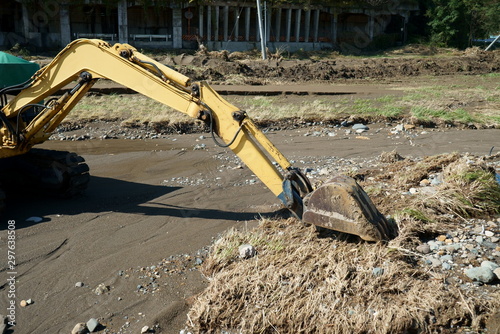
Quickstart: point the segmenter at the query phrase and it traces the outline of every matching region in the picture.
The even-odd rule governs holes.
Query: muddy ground
[[[42,144],[43,148],[74,151],[84,156],[91,170],[91,182],[85,195],[73,199],[63,200],[34,195],[27,189],[21,195],[11,196],[7,203],[7,210],[2,217],[2,242],[7,238],[7,221],[16,221],[16,279],[14,300],[8,297],[6,282],[1,287],[2,306],[12,300],[16,302],[16,326],[10,327],[10,333],[69,333],[76,323],[95,318],[100,322],[99,333],[139,333],[145,325],[160,333],[177,333],[184,328],[192,298],[206,287],[208,282],[196,269],[203,260],[209,246],[218,236],[229,228],[249,229],[255,226],[257,217],[277,215],[281,204],[248,169],[229,150],[216,147],[206,133],[164,134],[154,139],[130,139],[130,128],[116,139],[97,139],[107,128],[118,124],[101,124],[93,127],[96,140],[52,140]],[[381,153],[395,150],[403,156],[420,157],[449,152],[471,153],[477,155],[497,153],[500,148],[500,129],[477,130],[445,127],[431,128],[418,127],[395,133],[393,128],[404,121],[394,120],[367,124],[371,128],[361,135],[345,132],[351,128],[333,128],[318,124],[305,124],[295,129],[278,130],[279,126],[265,129],[272,142],[298,167],[314,172],[333,164],[339,172],[360,168],[375,168]],[[317,89],[319,80],[340,78],[339,84],[349,91],[385,96],[379,82],[391,86],[401,80],[412,80],[412,75],[444,75],[445,80],[452,80],[455,73],[482,74],[500,71],[499,56],[480,52],[472,55],[462,54],[446,60],[446,67],[440,58],[397,60],[376,59],[362,60],[345,69],[335,67],[335,60],[321,62],[309,61],[300,65],[278,66],[275,78],[299,77],[313,82],[300,81],[300,87],[305,91]],[[188,66],[181,71],[221,84],[224,76],[222,68],[209,67],[195,73]],[[265,84],[262,72],[246,70],[244,62],[229,62],[240,73],[245,73],[246,84]],[[85,128],[63,133],[66,136],[79,135],[90,130]],[[4,264],[8,255],[3,251],[2,276],[6,276],[9,271]],[[157,277],[150,277],[152,265],[162,269]],[[25,307],[20,307],[20,302],[31,298],[33,303]],[[41,217],[42,221],[35,223],[26,220],[31,217]],[[305,94],[293,98],[308,99],[315,95]],[[97,294],[95,290],[101,283],[107,286]],[[234,88],[251,91],[253,86]]]

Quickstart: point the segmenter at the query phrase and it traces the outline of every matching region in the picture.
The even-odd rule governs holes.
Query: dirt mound
[[[247,78],[259,79],[263,83],[272,80],[279,80],[291,82],[336,80],[341,79],[379,79],[403,77],[421,75],[478,74],[490,73],[500,71],[500,51],[486,52],[475,48],[459,53],[436,57],[399,57],[365,58],[338,57],[334,59],[314,60],[310,59],[304,60],[256,60],[242,59],[241,54],[236,57],[206,54],[198,55],[193,58],[191,64],[201,68],[196,68],[180,65],[176,66],[177,70],[197,80],[203,80],[222,81],[229,80],[231,76],[243,75]]]

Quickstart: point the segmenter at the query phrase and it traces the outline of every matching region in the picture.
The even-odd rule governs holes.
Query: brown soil
[[[255,217],[275,215],[281,204],[246,167],[241,169],[232,152],[217,147],[199,134],[171,134],[158,139],[124,140],[47,141],[40,147],[74,151],[84,156],[91,169],[92,177],[89,188],[84,196],[67,200],[46,198],[21,189],[21,194],[9,197],[3,219],[2,241],[7,237],[6,220],[16,221],[16,326],[10,328],[15,333],[69,333],[76,323],[96,318],[101,322],[100,332],[119,333],[138,333],[145,325],[155,329],[156,333],[179,333],[188,320],[186,315],[195,296],[208,287],[208,282],[197,269],[212,241],[231,226],[244,231],[257,225]],[[326,128],[321,124],[305,124],[302,128],[278,130],[269,127],[267,135],[276,146],[300,168],[319,168],[328,166],[332,171],[361,170],[376,167],[381,153],[396,150],[400,155],[418,158],[430,155],[455,152],[481,155],[498,152],[500,130],[494,129],[417,128],[400,135],[391,135],[390,130],[395,124],[370,124],[370,131],[361,135],[311,135]],[[410,80],[417,75],[446,75],[445,80],[453,81],[455,73],[472,74],[500,72],[500,53],[486,53],[479,51],[434,58],[410,57],[357,60],[346,58],[323,61],[260,62],[243,60],[239,62],[200,57],[190,59],[209,67],[198,71],[184,66],[181,71],[197,79],[209,79],[215,83],[224,81],[227,75],[244,74],[248,84],[263,84],[269,78],[290,81],[301,81],[301,88],[308,92],[306,81],[314,81],[310,89],[319,91],[317,80],[350,79],[345,81],[346,89],[383,95],[378,80]],[[2,305],[8,305],[7,284],[3,283],[1,290]],[[93,291],[101,282],[110,288],[99,296]],[[21,300],[31,298],[34,303],[25,307],[19,307]],[[31,216],[42,217],[39,223],[25,221]],[[201,143],[207,144],[205,150],[193,150],[194,146]],[[83,287],[75,287],[76,282],[83,282]],[[2,265],[4,276],[9,271]],[[307,99],[305,95],[293,98]]]
[[[168,57],[159,60],[174,67],[182,73],[196,80],[209,80],[213,82],[223,82],[233,75],[243,75],[247,84],[259,85],[274,80],[282,80],[288,82],[302,82],[361,79],[368,80],[393,79],[399,77],[410,77],[426,75],[434,76],[464,74],[470,75],[496,72],[500,70],[500,51],[485,52],[476,47],[462,52],[448,53],[433,57],[421,56],[427,52],[393,55],[389,58],[385,57],[356,58],[339,56],[327,60],[323,59],[319,60],[293,60],[273,59],[265,60],[235,59],[231,57],[218,57],[213,54],[182,57]]]

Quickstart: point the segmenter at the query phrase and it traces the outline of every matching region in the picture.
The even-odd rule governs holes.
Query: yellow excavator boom
[[[34,74],[30,81],[13,88],[20,89],[20,93],[1,108],[0,117],[0,160],[24,154],[30,151],[34,145],[44,142],[98,79],[109,79],[195,118],[205,121],[210,128],[214,141],[220,146],[230,148],[252,171],[298,218],[302,219],[304,211],[304,198],[311,194],[313,190],[309,181],[298,169],[293,167],[290,163],[257,127],[246,113],[226,101],[205,82],[192,82],[189,78],[166,66],[142,54],[128,44],[110,44],[100,40],[80,39],[72,42],[57,55],[52,62]],[[367,240],[380,240],[390,238],[388,234],[377,226],[381,224],[377,221],[368,227],[374,231],[363,232],[338,229],[344,232],[356,234]],[[349,217],[324,214],[322,207],[319,212],[310,213],[311,220],[328,218],[329,222],[322,224],[334,229],[338,225],[344,226]],[[57,99],[51,99],[46,103],[42,102],[73,82],[77,82],[72,89]],[[22,116],[30,107],[38,107],[39,111],[33,119],[27,120]],[[273,161],[282,168],[283,173],[274,165]],[[342,221],[344,225],[335,223],[332,219]],[[313,203],[317,204],[323,200],[313,199]],[[5,88],[0,94],[5,93]]]

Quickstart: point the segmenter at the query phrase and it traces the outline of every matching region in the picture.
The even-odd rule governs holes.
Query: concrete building
[[[19,43],[42,48],[59,48],[78,38],[98,38],[113,42],[128,43],[140,48],[196,49],[201,42],[210,50],[242,51],[255,48],[260,49],[261,41],[257,9],[255,2],[223,1],[202,5],[157,1],[153,6],[145,7],[133,1],[119,0],[116,5],[106,5],[104,1],[89,0],[77,2],[73,1],[52,0],[38,1],[36,5],[27,5],[16,0],[2,0],[0,7],[0,47],[7,48]],[[265,45],[272,51],[279,49],[292,51],[299,50],[338,49],[351,52],[364,49],[370,45],[386,47],[406,42],[409,21],[418,11],[418,2],[413,0],[393,0],[381,6],[368,5],[374,0],[365,2],[365,6],[356,5],[312,6],[306,9],[298,6],[268,6],[263,1],[261,14]],[[347,0],[340,3],[354,3]]]

